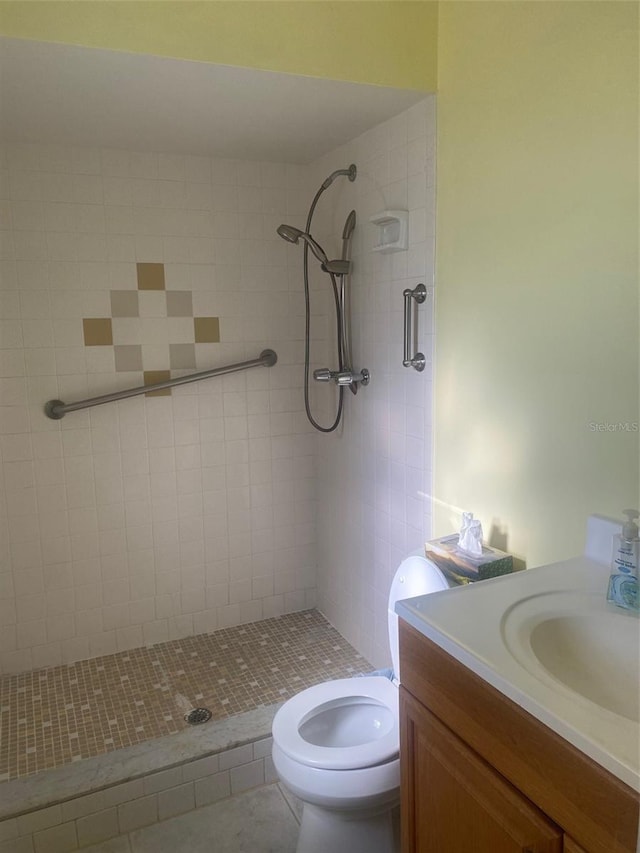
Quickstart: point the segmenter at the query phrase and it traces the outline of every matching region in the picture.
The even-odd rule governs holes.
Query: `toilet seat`
[[[369,676],[335,680],[312,686],[289,699],[276,714],[273,723],[273,739],[288,757],[306,766],[331,770],[349,770],[374,766],[397,758],[399,750],[398,689],[390,680],[382,676]],[[352,708],[355,714],[364,713],[368,724],[354,738],[360,741],[352,746],[346,745],[345,739],[338,738],[335,745],[322,745],[304,737],[300,730],[326,712],[330,715],[341,714],[347,721]]]

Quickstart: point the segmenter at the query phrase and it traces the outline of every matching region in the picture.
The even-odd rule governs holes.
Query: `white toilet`
[[[399,803],[400,780],[399,751],[398,675],[399,671],[398,618],[394,610],[396,601],[449,588],[443,573],[433,563],[421,556],[410,556],[399,566],[391,586],[388,605],[388,627],[394,679],[379,675],[333,680],[308,688],[290,699],[276,713],[273,723],[273,761],[282,783],[304,803],[297,853],[393,853],[392,809]]]

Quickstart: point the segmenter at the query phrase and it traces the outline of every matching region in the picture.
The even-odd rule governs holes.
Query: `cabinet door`
[[[402,820],[403,853],[562,853],[563,845],[562,830],[558,827],[406,691],[401,687],[400,718],[401,722]]]
[[[587,853],[584,848],[579,845],[571,838],[567,834],[564,837],[564,842],[563,853]]]

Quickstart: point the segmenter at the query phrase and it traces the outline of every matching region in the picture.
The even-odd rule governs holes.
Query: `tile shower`
[[[370,668],[366,661],[327,623],[315,609],[106,656],[42,670],[34,670],[0,679],[0,782],[26,777],[38,772],[118,750],[186,729],[184,716],[195,707],[205,707],[216,721],[282,701],[319,681],[351,676]]]
[[[284,215],[296,216],[307,201],[305,169],[279,164],[225,162],[201,158],[26,145],[4,151],[5,223],[2,266],[0,375],[1,437],[5,499],[2,504],[2,629],[0,663],[3,673],[69,662],[303,609],[315,605],[315,438],[303,419],[300,389],[301,327],[297,278],[274,228]],[[161,380],[168,370],[190,372],[255,357],[267,346],[277,346],[278,366],[182,387],[154,398],[138,398],[70,414],[57,424],[42,415],[46,399],[74,400]]]
[[[276,625],[317,606],[348,642],[340,670],[302,666],[313,680],[387,662],[385,594],[398,561],[429,535],[431,479],[431,392],[429,368],[420,378],[401,368],[402,289],[425,281],[431,300],[420,320],[420,346],[430,359],[432,341],[435,101],[430,98],[308,166],[139,152],[32,145],[7,146],[0,154],[0,445],[4,486],[0,490],[0,672],[4,677],[108,656],[109,665],[173,647],[186,638],[266,620]],[[301,227],[319,177],[352,161],[359,165],[356,184],[337,189],[319,213],[317,236],[330,247],[349,207],[357,208],[352,305],[355,366],[372,370],[372,384],[347,400],[344,427],[336,435],[318,437],[305,420],[302,389],[304,319],[300,249],[277,238],[276,228],[283,220]],[[68,402],[251,358],[267,347],[277,350],[277,365],[76,412],[57,422],[43,416],[43,403],[53,397]],[[409,251],[390,255],[370,252],[376,236],[368,216],[390,207],[410,210]],[[322,360],[331,331],[321,315],[312,341],[314,358]],[[311,282],[321,306],[320,278]],[[263,700],[274,701],[266,685]],[[320,411],[327,401],[318,391]]]

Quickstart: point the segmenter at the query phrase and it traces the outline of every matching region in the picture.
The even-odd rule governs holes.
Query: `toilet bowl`
[[[394,678],[378,675],[340,679],[324,682],[302,691],[287,701],[275,715],[272,728],[274,765],[282,783],[304,803],[297,853],[342,853],[393,853],[397,846],[392,823],[392,812],[399,802],[400,777],[398,693],[399,678],[398,618],[395,612],[396,601],[445,589],[449,586],[443,574],[433,563],[421,556],[412,556],[403,561],[396,572],[389,594],[388,615],[389,638]]]

